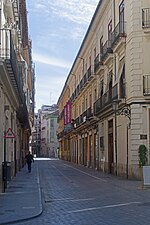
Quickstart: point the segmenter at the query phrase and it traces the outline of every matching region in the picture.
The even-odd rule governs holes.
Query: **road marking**
[[[80,199],[66,198],[62,198],[58,199],[52,199],[48,200],[52,202],[53,201],[58,201],[71,202],[85,201],[89,201],[96,200],[94,198]]]
[[[74,169],[75,170],[76,170],[84,174],[96,179],[100,180],[104,182],[108,182],[106,180],[92,175],[86,172],[84,172],[79,169],[78,169],[66,164],[63,164]]]
[[[89,198],[85,199],[77,199],[69,200],[72,202],[85,201],[91,201],[96,199],[93,198]]]
[[[50,201],[65,201],[72,200],[72,198],[62,198],[58,199],[50,199]]]
[[[29,207],[31,206],[27,207],[21,207],[24,209],[35,209],[35,207]]]
[[[68,213],[74,213],[83,212],[96,210],[110,208],[121,207],[130,205],[134,204],[138,204],[142,202],[129,202],[127,203],[123,203],[111,205],[108,205],[99,207],[87,208],[78,210],[68,211]]]

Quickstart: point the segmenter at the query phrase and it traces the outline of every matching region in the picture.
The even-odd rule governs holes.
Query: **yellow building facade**
[[[59,125],[58,134],[60,149],[60,158],[110,173],[129,178],[139,178],[139,162],[138,149],[141,144],[146,145],[149,151],[150,143],[150,66],[149,60],[150,44],[150,2],[147,0],[132,0],[128,1],[122,0],[100,0],[78,53],[75,59],[61,94],[58,101],[59,111]],[[70,108],[66,109],[66,103],[70,102]]]

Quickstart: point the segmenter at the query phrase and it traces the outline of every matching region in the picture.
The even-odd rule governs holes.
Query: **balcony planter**
[[[148,164],[148,160],[147,156],[148,150],[146,146],[142,144],[142,145],[139,146],[139,167],[142,171],[141,170],[142,174],[142,181],[144,186],[146,185],[150,185],[150,166]]]

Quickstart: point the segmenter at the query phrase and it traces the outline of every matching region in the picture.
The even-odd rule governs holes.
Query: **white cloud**
[[[56,103],[60,95],[66,80],[69,71],[72,65],[72,61],[75,54],[79,47],[79,45],[83,39],[95,9],[99,1],[100,0],[27,0],[29,21],[29,28],[31,25],[31,39],[33,35],[33,61],[35,62],[36,74],[36,108],[40,108],[44,104],[51,104]]]
[[[44,1],[38,0],[32,0],[30,4],[31,4],[30,9],[37,11],[40,13],[41,13],[41,7],[43,11],[42,13],[44,13],[47,19],[50,18],[50,20],[53,13],[62,19],[67,19],[65,20],[70,21],[74,22],[78,24],[88,24],[90,21],[94,11],[99,1],[97,0],[53,0],[42,0]],[[47,17],[48,15],[49,13],[49,17]]]
[[[37,62],[44,64],[47,64],[53,66],[65,68],[69,68],[71,67],[71,63],[70,62],[66,62],[66,61],[61,59],[50,57],[49,57],[35,53],[33,55],[33,59],[36,63]]]

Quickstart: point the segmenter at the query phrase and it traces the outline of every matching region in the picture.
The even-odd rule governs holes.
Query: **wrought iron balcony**
[[[79,94],[80,88],[78,84],[77,89],[77,96]]]
[[[88,69],[87,74],[88,72],[88,81],[90,79],[91,75],[91,65]]]
[[[120,21],[116,26],[114,29],[114,31],[112,33],[111,38],[111,42],[112,46],[116,44],[116,42],[120,39],[118,38],[125,37],[126,36],[125,29],[125,23],[123,20],[122,22]]]
[[[92,115],[92,111],[91,107],[87,109],[87,116],[86,114],[87,118],[90,118],[93,114]]]
[[[100,64],[99,59],[99,53],[94,60],[94,73],[96,73],[96,72],[99,67],[99,62]]]
[[[59,133],[58,132],[57,137],[58,139],[61,138],[65,137],[64,136],[64,131],[63,131]]]
[[[104,60],[109,53],[113,53],[111,46],[111,40],[107,40],[102,48],[101,59],[102,60]]]
[[[150,96],[150,75],[147,75],[143,76],[143,95],[146,96]]]
[[[150,8],[146,8],[142,9],[142,27],[145,28],[150,28]]]
[[[85,123],[87,119],[91,117],[92,117],[93,113],[92,115],[92,110],[90,106],[87,110],[82,113],[79,117],[75,119],[74,123],[76,124],[76,127],[83,123],[84,121]]]
[[[111,104],[114,99],[118,99],[118,84],[117,84],[109,90],[101,97],[94,103],[94,114],[96,115],[102,112],[104,109],[105,108],[110,106],[111,108]]]
[[[87,76],[87,72],[86,72],[83,78],[83,82],[85,86],[87,83],[87,79],[88,81]]]
[[[22,66],[21,62],[18,62],[14,46],[11,33],[11,30],[5,29],[1,29],[0,32],[0,39],[1,37],[0,44],[1,42],[0,49],[0,58],[1,58],[5,61],[10,78],[13,86],[19,99],[21,104],[25,103],[24,102],[23,87],[22,75],[21,77],[22,70]]]
[[[83,78],[80,82],[80,91],[83,87],[84,83],[83,82]]]

